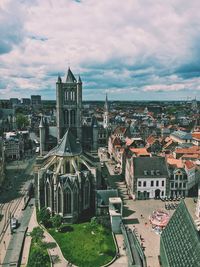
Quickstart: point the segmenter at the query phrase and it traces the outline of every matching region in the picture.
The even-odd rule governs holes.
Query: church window
[[[67,126],[69,123],[69,111],[67,110],[65,111],[64,112],[64,122]]]
[[[61,213],[62,211],[62,200],[61,196],[62,196],[61,192],[61,188],[59,186],[58,191],[58,195],[57,193],[58,200],[57,198],[58,206],[58,213]]]
[[[69,96],[68,91],[65,91],[65,102],[69,100],[68,98]]]
[[[89,206],[89,202],[90,192],[90,187],[88,179],[85,183],[84,188],[84,205],[85,207]]]
[[[64,191],[64,214],[70,214],[71,212],[71,203],[72,205],[71,197],[72,199],[71,190],[69,188],[65,188],[67,189]]]
[[[74,211],[77,211],[78,209],[78,190],[76,186],[75,185],[73,197],[74,199]]]
[[[47,182],[46,185],[46,205],[47,207],[51,207],[51,190],[49,182]]]
[[[66,161],[66,173],[70,173],[70,161]]]
[[[75,110],[71,110],[70,124],[71,123],[73,125],[76,123]]]

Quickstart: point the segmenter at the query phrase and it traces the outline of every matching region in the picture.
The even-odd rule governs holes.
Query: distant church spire
[[[106,92],[106,97],[104,107],[103,123],[103,127],[106,128],[108,128],[109,118],[108,114],[109,110],[108,99],[107,94]]]
[[[107,92],[106,94],[106,98],[104,106],[104,110],[108,112],[109,106],[108,108],[108,103]]]

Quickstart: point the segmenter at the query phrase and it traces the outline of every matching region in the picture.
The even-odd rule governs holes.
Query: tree
[[[17,128],[20,129],[22,129],[28,126],[29,124],[28,118],[24,115],[20,113],[18,115],[17,113],[16,120]]]
[[[44,235],[44,231],[39,227],[34,227],[30,235],[31,235],[32,238],[35,243],[36,241],[36,243],[42,240],[44,236],[43,233]]]
[[[39,222],[41,222],[45,227],[49,227],[50,223],[50,212],[47,208],[43,207],[38,213],[38,218]]]
[[[42,249],[40,246],[36,246],[31,253],[29,258],[28,265],[28,266],[33,267],[45,267],[49,266],[50,261],[49,256],[46,250]]]
[[[53,227],[55,227],[57,229],[61,226],[62,222],[62,217],[58,214],[57,213],[54,217],[53,216],[51,220]]]

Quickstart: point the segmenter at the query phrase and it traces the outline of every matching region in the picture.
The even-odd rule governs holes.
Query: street
[[[8,263],[11,256],[7,255],[9,243],[13,244],[13,241],[10,243],[10,240],[16,239],[11,235],[10,224],[10,218],[13,217],[17,218],[20,223],[20,227],[16,230],[22,233],[18,235],[14,234],[14,236],[23,236],[22,232],[23,233],[28,225],[31,214],[22,211],[24,204],[24,195],[26,194],[28,186],[32,178],[32,169],[35,161],[35,157],[28,160],[18,161],[12,162],[7,165],[6,172],[6,182],[1,192],[0,199],[0,211],[2,215],[2,218],[0,222],[0,266],[4,260],[6,254],[6,260]],[[18,238],[18,241],[23,239]],[[20,241],[18,245],[20,248]],[[24,213],[27,216],[23,216]]]

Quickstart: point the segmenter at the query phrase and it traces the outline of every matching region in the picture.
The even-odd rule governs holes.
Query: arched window
[[[90,185],[88,179],[85,183],[84,188],[84,206],[87,207],[89,206],[90,192]]]
[[[68,100],[68,91],[65,91],[65,102],[69,101]]]
[[[70,214],[72,211],[71,206],[72,202],[72,198],[71,191],[69,188],[66,188],[64,192],[64,214]]]
[[[57,202],[58,208],[57,212],[60,213],[62,213],[62,194],[60,186],[58,189],[57,196]]]
[[[70,111],[66,110],[64,112],[64,122],[67,126],[69,123],[69,112]]]
[[[77,211],[78,209],[78,190],[76,186],[75,186],[73,194],[74,204],[74,211]]]
[[[51,207],[51,190],[49,182],[47,182],[46,185],[46,205],[47,207]]]
[[[70,122],[73,126],[74,125],[76,121],[75,114],[75,110],[71,110],[70,118]]]

